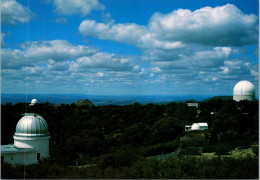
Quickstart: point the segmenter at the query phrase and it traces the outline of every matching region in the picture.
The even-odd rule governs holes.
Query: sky
[[[255,84],[257,96],[259,89],[258,33],[259,11],[258,0],[220,0],[216,1],[210,0],[2,0],[1,9],[1,93],[55,94],[121,95],[232,95],[233,89],[236,83],[242,80],[247,80]]]

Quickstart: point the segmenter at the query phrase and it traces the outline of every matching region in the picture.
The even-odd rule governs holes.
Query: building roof
[[[31,104],[29,104],[29,106],[33,106],[37,103],[38,103],[37,99],[33,99],[31,100]]]
[[[191,130],[200,130],[200,125],[197,123],[193,123],[192,128],[191,126]]]
[[[254,97],[255,93],[255,87],[251,82],[243,80],[243,81],[238,82],[234,87],[233,91],[233,95],[253,95]]]
[[[199,103],[187,103],[186,102],[187,106],[192,107],[197,107],[198,108]]]
[[[16,129],[15,136],[24,137],[31,137],[48,136],[49,134],[48,129],[48,125],[44,118],[38,114],[34,113],[25,113],[24,115],[19,121],[16,126]]]
[[[1,154],[11,154],[25,152],[34,152],[38,151],[38,148],[18,148],[13,145],[14,144],[10,144],[8,145],[1,145]]]
[[[199,126],[208,126],[208,124],[206,123],[198,123]]]

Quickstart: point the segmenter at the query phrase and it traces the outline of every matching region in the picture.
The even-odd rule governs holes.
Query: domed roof
[[[192,128],[191,126],[191,130],[200,130],[200,125],[197,123],[193,123]]]
[[[255,95],[255,88],[253,84],[251,82],[243,80],[243,81],[238,82],[234,87],[233,92],[234,95]]]
[[[25,117],[24,115],[19,121],[16,126],[16,129],[15,136],[24,136],[28,137],[43,136],[48,136],[49,134],[48,129],[48,125],[44,118],[38,114],[34,113],[25,113]]]
[[[37,100],[38,99],[32,99],[31,104],[35,104],[38,103]]]

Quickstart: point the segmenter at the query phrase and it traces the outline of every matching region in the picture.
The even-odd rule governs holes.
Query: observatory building
[[[48,129],[48,125],[44,118],[40,115],[35,113],[25,113],[23,117],[19,120],[16,126],[16,131],[13,137],[14,139],[14,144],[5,145],[1,145],[1,158],[2,162],[7,162],[11,164],[25,164],[25,165],[37,163],[40,158],[47,157],[49,156],[49,139],[50,137]],[[37,100],[33,100],[32,104],[36,104]]]
[[[191,131],[204,130],[208,129],[208,124],[204,122],[202,123],[203,122],[199,123],[193,123],[193,125],[186,125],[185,127],[185,131]]]
[[[255,99],[255,87],[251,82],[243,80],[243,81],[238,82],[234,87],[233,92],[233,100],[238,101],[245,100],[254,101]]]

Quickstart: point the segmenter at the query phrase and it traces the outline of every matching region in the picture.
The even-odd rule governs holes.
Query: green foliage
[[[85,100],[79,100],[74,103],[75,105],[80,106],[84,106],[91,107],[95,105],[89,100],[87,99]]]
[[[174,139],[183,132],[183,124],[176,118],[164,118],[154,123],[154,124],[152,128],[152,142],[154,143],[165,142],[169,141],[169,139],[173,140]]]
[[[201,155],[201,148],[197,147],[194,147],[190,146],[192,147],[187,147],[180,152],[180,155]]]
[[[179,146],[179,142],[177,141],[170,141],[172,142],[165,143],[161,143],[151,146],[144,146],[140,148],[139,153],[144,156],[146,157],[149,156],[154,156],[160,154],[164,154],[173,152],[177,150]]]
[[[252,145],[252,150],[254,154],[258,155],[259,153],[259,146],[257,145]]]
[[[208,131],[206,130],[202,131],[192,131],[185,133],[185,135],[180,138],[181,143],[180,144],[181,147],[184,148],[188,146],[201,146],[205,144],[206,142],[207,144],[208,135]]]
[[[237,102],[230,100],[213,99],[206,102],[200,102],[200,112],[194,108],[190,108],[184,103],[172,103],[160,105],[148,104],[144,105],[136,104],[121,106],[78,106],[74,104],[69,105],[65,104],[58,106],[48,103],[38,105],[38,111],[48,122],[50,134],[50,159],[41,161],[37,164],[24,167],[19,165],[13,167],[5,163],[2,164],[2,178],[42,178],[76,178],[80,179],[95,178],[209,178],[257,178],[258,170],[258,146],[253,146],[249,154],[247,148],[252,144],[258,144],[258,129],[259,125],[258,102],[241,101]],[[26,110],[26,104],[22,103],[14,105],[10,104],[2,105],[1,123],[2,131],[1,138],[2,144],[8,144],[12,142],[16,124]],[[208,122],[209,130],[197,132],[184,132],[184,126],[196,122]],[[182,149],[181,154],[185,155],[158,161],[154,159],[146,159],[141,157],[152,156],[175,152],[179,152],[180,147]],[[203,152],[214,152],[222,158],[216,158],[215,155],[210,158],[198,156],[201,151],[200,146]],[[74,165],[90,165],[79,168]],[[226,157],[229,152],[232,154]],[[239,151],[234,150],[237,147]],[[243,158],[234,158],[239,156]]]
[[[232,149],[232,147],[228,144],[216,144],[212,145],[207,145],[203,146],[202,151],[204,153],[216,152],[217,155],[225,155],[229,153]]]
[[[99,157],[98,162],[98,166],[99,166],[103,169],[107,167],[117,167],[128,166],[130,165],[138,159],[139,157],[137,154],[132,151],[131,150],[122,148],[122,149],[119,150],[113,153],[106,154]]]

